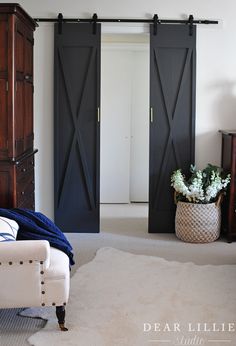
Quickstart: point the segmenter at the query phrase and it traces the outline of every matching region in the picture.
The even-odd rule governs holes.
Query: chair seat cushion
[[[2,217],[0,217],[0,242],[13,241],[15,241],[17,236],[17,234],[19,227],[17,223],[15,221],[8,218]]]

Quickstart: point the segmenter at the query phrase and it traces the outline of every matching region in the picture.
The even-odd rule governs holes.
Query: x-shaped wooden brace
[[[161,91],[164,104],[165,110],[167,116],[169,128],[169,133],[166,147],[162,157],[161,170],[166,171],[169,156],[171,150],[171,146],[173,146],[176,162],[178,167],[181,167],[180,157],[178,151],[173,134],[176,118],[176,113],[183,89],[184,82],[187,74],[189,64],[191,59],[192,53],[192,49],[188,49],[181,80],[176,99],[173,114],[173,118],[171,115],[170,108],[166,99],[164,90],[163,85],[163,79],[161,71],[159,67],[158,58],[158,54],[154,48],[155,61],[159,82],[161,87]],[[163,184],[163,175],[159,174],[158,182],[155,193],[154,208],[157,208],[158,204],[159,196],[161,188]]]
[[[59,48],[58,51],[61,69],[64,81],[65,88],[74,128],[74,133],[73,138],[65,171],[64,178],[60,185],[61,186],[58,201],[58,207],[64,204],[65,187],[69,182],[70,173],[73,168],[73,160],[72,149],[77,145],[80,156],[80,159],[89,202],[91,209],[95,209],[95,201],[91,184],[91,179],[87,163],[87,159],[83,141],[78,125],[79,120],[81,112],[83,108],[84,99],[84,95],[86,91],[86,87],[89,79],[89,75],[91,71],[91,67],[94,61],[96,53],[96,49],[92,47],[92,50],[85,79],[78,109],[77,113],[76,108],[73,104],[73,100],[71,99],[72,91],[71,86],[68,75],[65,71],[64,66],[66,66],[64,59],[63,54],[62,48]]]

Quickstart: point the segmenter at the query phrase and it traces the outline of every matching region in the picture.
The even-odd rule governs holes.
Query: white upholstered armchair
[[[59,325],[61,330],[67,330],[64,325],[65,319],[65,306],[68,302],[70,281],[69,264],[69,258],[65,253],[57,249],[50,247],[48,241],[44,240],[28,240],[26,241],[12,241],[0,242],[0,308],[32,307],[55,306]]]

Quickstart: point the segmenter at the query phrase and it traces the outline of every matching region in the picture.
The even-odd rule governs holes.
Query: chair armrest
[[[26,240],[22,241],[18,241],[0,242],[0,263],[2,264],[11,262],[14,263],[33,261],[43,261],[43,266],[46,270],[49,266],[50,262],[50,246],[48,241],[44,240]]]

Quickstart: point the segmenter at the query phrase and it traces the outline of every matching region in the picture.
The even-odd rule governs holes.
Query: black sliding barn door
[[[70,24],[64,23],[62,27],[62,32],[58,34],[58,24],[55,25],[55,60],[54,105],[55,125],[54,139],[55,161],[54,169],[55,223],[65,232],[99,232],[99,170],[100,134],[99,117],[100,95],[100,41],[101,33],[100,24],[97,24],[95,34],[93,24],[88,23]]]
[[[150,33],[150,116],[151,120],[150,125],[150,150],[149,183],[149,232],[153,233],[174,232],[174,228],[175,206],[173,200],[173,191],[170,185],[170,178],[172,171],[178,168],[182,168],[184,172],[188,172],[190,164],[194,163],[195,137],[195,90],[196,78],[195,74],[196,62],[196,54],[195,50],[196,42],[196,27],[193,27],[192,35],[190,35],[190,29],[188,25],[158,25],[156,36],[153,32],[153,27],[151,24]]]

